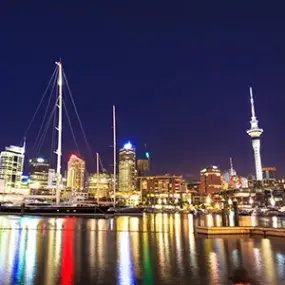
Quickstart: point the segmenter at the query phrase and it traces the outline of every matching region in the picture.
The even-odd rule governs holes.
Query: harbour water
[[[118,284],[122,285],[139,284],[149,285],[160,284],[232,284],[229,279],[237,269],[245,268],[256,284],[285,284],[285,238],[269,238],[242,236],[227,236],[210,238],[194,235],[194,223],[219,224],[221,217],[217,216],[206,216],[197,220],[191,215],[149,214],[142,217],[119,217],[112,219],[54,218],[6,216],[0,216],[0,284],[43,284],[47,285],[62,284]],[[254,217],[240,217],[240,225],[254,225],[280,227],[285,227],[285,221],[275,217],[262,218]]]

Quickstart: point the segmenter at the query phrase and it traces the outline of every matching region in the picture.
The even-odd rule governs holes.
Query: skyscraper
[[[212,194],[222,188],[222,181],[221,172],[218,168],[217,166],[211,166],[200,171],[200,194],[206,194],[204,195]]]
[[[135,147],[129,142],[128,141],[119,152],[119,191],[126,192],[135,190],[136,182],[136,171],[135,167],[136,157]]]
[[[48,185],[49,165],[48,161],[43,159],[44,158],[39,158],[35,159],[31,159],[29,162],[30,188],[37,189],[46,188]]]
[[[72,191],[80,191],[84,189],[85,175],[85,161],[75,155],[71,155],[71,156],[68,162],[67,184],[67,187],[70,187]]]
[[[252,116],[251,117],[251,122],[250,120],[251,127],[247,132],[250,137],[251,137],[252,141],[252,145],[254,152],[255,167],[256,173],[256,179],[257,181],[261,181],[263,180],[262,171],[262,167],[260,151],[260,136],[262,135],[263,131],[263,130],[258,127],[258,121],[255,115],[255,109],[252,89],[250,86],[250,94],[251,112]]]
[[[21,179],[23,172],[24,161],[25,149],[25,142],[23,146],[23,147],[14,146],[12,145],[8,147],[6,147],[4,151],[1,152],[0,157],[0,180],[4,181],[3,182],[2,185],[4,185],[4,191],[7,192],[12,192],[15,190],[19,189],[21,186]]]

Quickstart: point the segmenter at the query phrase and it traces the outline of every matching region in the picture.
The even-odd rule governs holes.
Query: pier
[[[223,227],[214,227],[200,226],[196,226],[195,230],[197,234],[199,234],[211,236],[218,235],[240,235],[244,234],[249,235],[261,235],[265,237],[269,236],[284,237],[285,237],[285,229],[279,228],[254,227]]]

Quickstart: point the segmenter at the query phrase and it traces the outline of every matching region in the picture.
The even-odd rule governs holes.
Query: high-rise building
[[[276,180],[276,167],[264,167],[263,169],[262,167],[263,179],[266,180]]]
[[[200,194],[209,195],[207,194],[212,194],[222,188],[222,181],[221,172],[218,168],[217,166],[210,166],[212,167],[208,167],[200,171]]]
[[[255,115],[255,109],[253,97],[252,89],[250,86],[250,92],[251,112],[252,116],[251,117],[251,122],[250,120],[251,127],[247,132],[250,137],[251,137],[252,141],[252,145],[254,152],[255,167],[256,173],[256,179],[257,181],[261,181],[263,180],[262,171],[262,167],[260,149],[260,138],[263,132],[263,130],[262,129],[258,127],[258,121],[256,116]]]
[[[1,184],[4,185],[4,189],[2,189],[6,192],[13,192],[18,189],[21,188],[21,179],[23,172],[24,161],[25,149],[25,142],[23,146],[23,147],[14,146],[12,145],[8,147],[6,147],[4,151],[1,152],[0,157],[0,176]]]
[[[67,182],[67,187],[71,188],[72,191],[80,191],[84,189],[85,179],[85,161],[75,155],[71,155],[71,156],[68,162]]]
[[[136,154],[135,147],[129,142],[128,141],[119,152],[119,191],[125,192],[134,191],[136,187],[136,168],[135,170]]]
[[[30,188],[34,189],[38,189],[47,188],[48,186],[49,165],[48,161],[43,159],[44,158],[35,158],[37,159],[33,159],[29,160],[29,168],[30,184]]]

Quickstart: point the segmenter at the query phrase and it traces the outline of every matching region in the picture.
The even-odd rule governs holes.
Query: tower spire
[[[250,95],[251,111],[251,116],[252,114],[250,123],[251,125],[251,129],[258,129],[258,121],[256,117],[255,110],[254,101],[253,96],[252,87],[250,87]]]
[[[255,112],[254,101],[253,96],[252,87],[248,87],[250,88],[250,98],[251,106],[252,120],[255,119],[256,119]]]
[[[230,156],[230,175],[233,176],[234,175],[234,171],[232,159]]]

